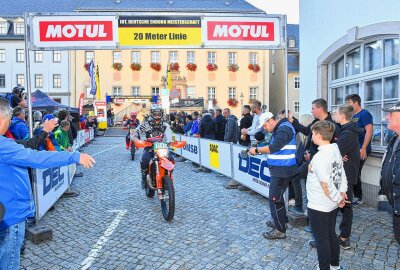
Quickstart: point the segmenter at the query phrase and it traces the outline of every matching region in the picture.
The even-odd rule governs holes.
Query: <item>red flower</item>
[[[260,66],[257,64],[249,64],[248,67],[248,69],[254,71],[256,73],[260,71]]]
[[[214,71],[218,69],[216,68],[218,68],[216,64],[213,64],[211,63],[207,65],[208,72],[209,71]]]
[[[170,66],[170,71],[179,71],[179,64],[177,63],[171,63]]]
[[[121,63],[114,63],[112,66],[114,69],[120,71],[122,68],[123,67]]]
[[[234,107],[236,107],[238,103],[238,102],[235,98],[231,98],[227,100],[229,101],[227,102],[229,106]]]
[[[87,72],[89,69],[90,63],[86,63],[85,62],[84,67],[86,70]]]
[[[150,66],[153,70],[158,71],[162,70],[161,69],[161,64],[159,63],[151,63]]]
[[[228,70],[232,72],[236,72],[239,68],[240,67],[236,64],[231,64],[228,66]]]
[[[193,63],[190,63],[186,65],[187,69],[190,71],[196,71],[197,69],[197,65]]]
[[[131,64],[131,68],[133,71],[137,71],[141,70],[141,66],[142,68],[141,64],[137,63],[133,63]]]

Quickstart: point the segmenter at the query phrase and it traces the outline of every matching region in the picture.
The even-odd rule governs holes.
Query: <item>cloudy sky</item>
[[[245,0],[258,8],[259,8],[265,11],[269,14],[286,14],[288,19],[288,23],[294,24],[298,24],[299,22],[299,0]]]

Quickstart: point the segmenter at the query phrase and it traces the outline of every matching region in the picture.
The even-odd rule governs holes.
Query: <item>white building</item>
[[[373,152],[363,169],[363,185],[364,199],[375,205],[378,190],[382,155],[390,135],[386,128],[384,114],[380,109],[395,103],[399,100],[399,77],[400,71],[399,60],[400,56],[399,51],[400,17],[399,18],[400,1],[396,0],[367,1],[363,0],[344,1],[311,0],[300,2],[300,44],[302,55],[300,66],[301,77],[300,81],[302,89],[300,96],[300,114],[309,113],[312,100],[321,97],[327,99],[331,109],[340,104],[344,103],[344,97],[351,93],[358,93],[362,99],[362,106],[370,111],[374,118]]]
[[[3,93],[9,92],[18,84],[26,87],[27,82],[26,77],[25,46],[24,41],[24,23],[23,18],[19,17],[0,16],[0,92]],[[33,92],[38,89],[52,97],[56,101],[66,105],[70,105],[70,75],[69,70],[70,60],[68,51],[32,51],[30,55],[31,69],[31,88]]]

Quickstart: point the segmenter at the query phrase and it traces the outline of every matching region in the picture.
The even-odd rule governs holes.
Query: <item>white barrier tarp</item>
[[[80,130],[79,129],[77,138],[78,146],[79,147],[80,147],[85,144],[85,130]]]
[[[269,196],[270,174],[265,156],[250,156],[250,155],[246,158],[240,158],[240,151],[247,149],[240,146],[234,145],[232,149],[233,149],[232,157],[233,159],[233,178],[241,184],[246,186],[260,194],[268,198]]]
[[[93,128],[89,128],[89,136],[90,140],[93,140],[94,138],[94,129]]]
[[[69,166],[63,166],[65,167],[60,167],[44,169],[39,169],[35,170],[36,175],[37,187],[38,205],[36,205],[36,211],[38,211],[39,219],[43,217],[46,213],[62,195],[69,187]]]
[[[212,170],[220,173],[226,176],[230,177],[234,176],[232,175],[231,148],[231,144],[219,141],[204,139],[200,139],[201,157],[201,165]]]
[[[181,140],[187,142],[186,146],[183,148],[182,149],[182,155],[183,157],[192,161],[198,164],[200,164],[200,155],[199,140],[200,139],[186,136],[181,136]]]
[[[181,156],[182,154],[182,149],[180,148],[171,148],[170,150],[176,154]],[[181,135],[179,134],[172,134],[172,141],[180,141],[181,139]]]

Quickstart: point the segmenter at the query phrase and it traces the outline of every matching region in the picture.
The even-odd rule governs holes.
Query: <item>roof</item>
[[[299,44],[299,25],[297,24],[288,24],[287,27],[287,35],[288,41],[293,38],[295,41],[295,47],[288,47],[288,60],[287,58],[288,70],[290,72],[298,72],[299,70],[300,59]]]
[[[287,36],[288,40],[293,39],[295,39],[295,47],[298,51],[299,49],[299,25],[297,24],[288,24],[287,27]],[[290,48],[289,49],[290,51]]]
[[[52,0],[11,0],[13,1],[5,0],[0,0],[0,5],[1,7],[0,12],[0,16],[15,17],[21,17],[26,12],[73,12],[81,0],[70,0],[66,1]]]

